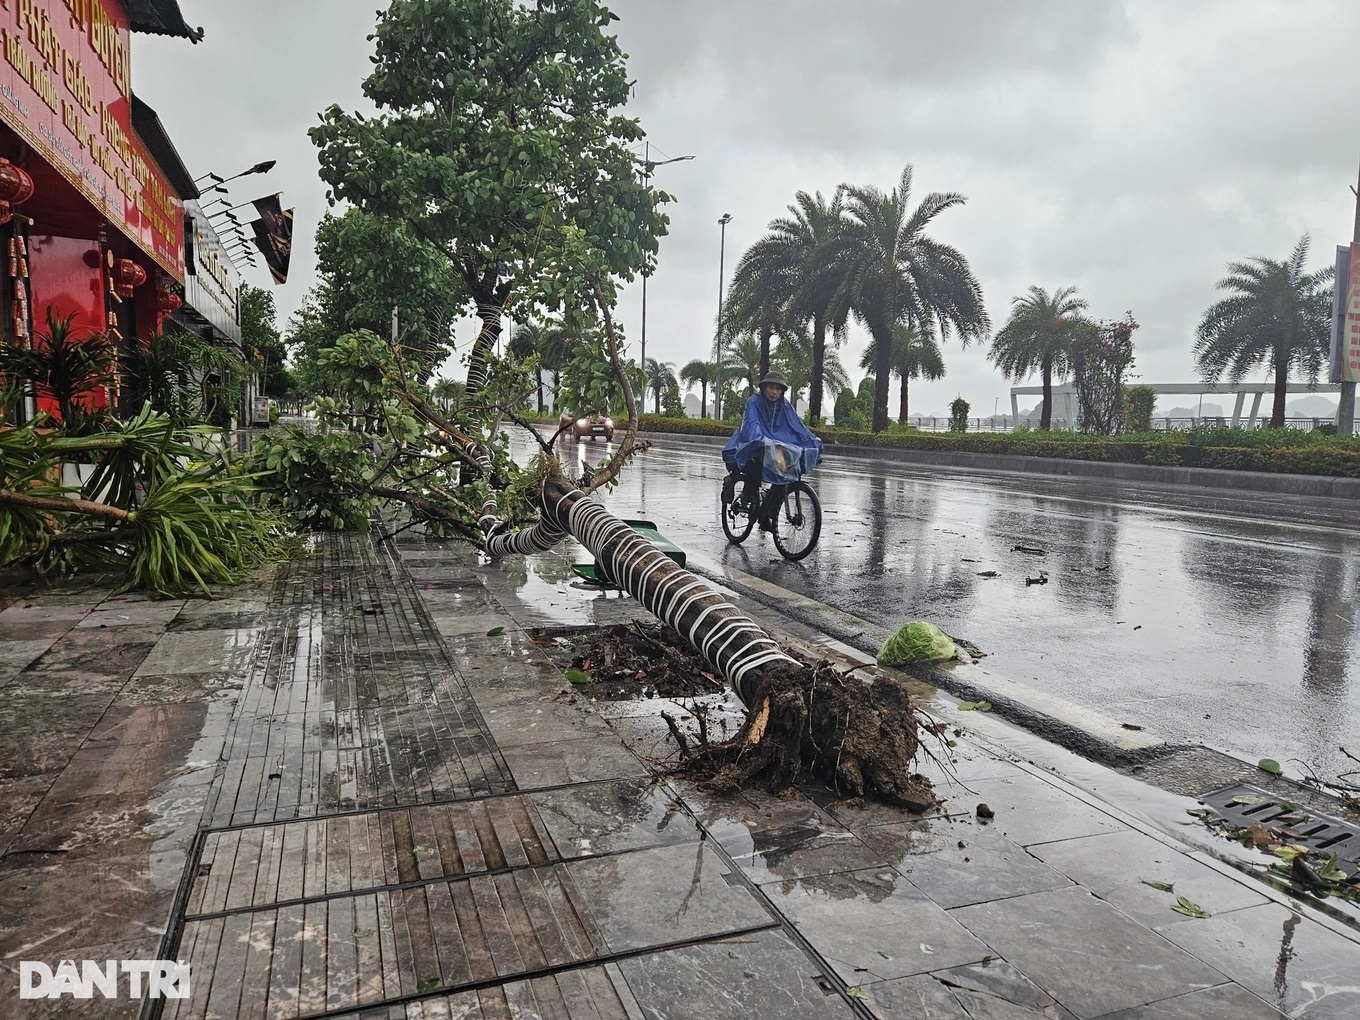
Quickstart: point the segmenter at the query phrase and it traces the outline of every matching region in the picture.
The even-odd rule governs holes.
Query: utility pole
[[[647,311],[647,284],[649,273],[648,268],[644,265],[642,273],[641,331],[640,340],[640,355],[639,364],[645,366]],[[654,162],[650,160],[650,141],[644,141],[644,152],[643,175],[646,186],[650,186],[650,178],[654,167],[677,162],[693,160],[695,155],[686,155]]]
[[[720,365],[723,333],[724,256],[725,252],[725,227],[733,218],[730,213],[724,213],[718,220],[720,227],[720,264],[717,327],[717,336],[714,347],[715,355],[715,364]],[[722,393],[722,372],[720,366],[717,370],[717,387],[715,395],[715,417],[720,419],[722,415],[721,401]]]
[[[1350,436],[1354,433],[1355,417],[1356,383],[1345,380],[1347,369],[1348,342],[1346,330],[1348,309],[1346,305],[1348,278],[1355,273],[1355,266],[1351,265],[1346,277],[1334,279],[1334,287],[1340,288],[1341,316],[1339,322],[1340,333],[1338,341],[1342,372],[1342,377],[1337,415],[1337,435]],[[1357,186],[1352,189],[1356,199],[1352,241],[1353,245],[1360,244],[1360,173],[1358,173]]]

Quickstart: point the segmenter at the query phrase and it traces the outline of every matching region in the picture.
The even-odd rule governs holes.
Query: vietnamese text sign
[[[118,0],[0,0],[0,117],[77,188],[122,232],[179,281],[183,280],[184,229],[182,203],[131,127],[130,29],[127,15]]]
[[[1339,349],[1342,355],[1342,382],[1360,382],[1360,241],[1350,244],[1348,271],[1343,279],[1337,279],[1334,284],[1344,295],[1343,311],[1339,322],[1341,333],[1339,340]]]

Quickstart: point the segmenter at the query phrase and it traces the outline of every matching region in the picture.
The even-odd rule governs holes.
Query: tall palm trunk
[[[893,339],[890,328],[873,332],[876,343],[875,371],[876,373],[872,431],[876,433],[886,430],[889,424],[888,415],[889,388]]]
[[[823,392],[823,377],[825,369],[825,342],[826,326],[824,318],[820,313],[815,313],[813,320],[813,341],[811,377],[809,391],[809,418],[814,419],[820,418]]]
[[[537,410],[539,415],[542,416],[545,410],[544,395],[544,386],[542,370],[540,366],[536,371],[536,382]]]
[[[1275,374],[1272,413],[1269,425],[1273,428],[1283,427],[1285,423],[1285,408],[1289,369],[1289,357],[1287,352],[1277,352],[1275,359]]]
[[[773,326],[767,323],[762,326],[760,336],[760,349],[759,372],[762,379],[770,370],[770,344],[773,333]]]
[[[707,401],[706,397],[707,383],[704,379],[701,383],[701,418],[707,418]]]
[[[905,424],[908,422],[909,400],[909,379],[904,373],[901,377],[901,387],[898,423]]]
[[[1040,425],[1040,430],[1050,430],[1052,418],[1052,358],[1045,358],[1042,363],[1042,405]]]

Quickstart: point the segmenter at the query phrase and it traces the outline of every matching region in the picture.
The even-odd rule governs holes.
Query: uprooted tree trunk
[[[929,782],[910,773],[918,747],[918,723],[905,687],[883,676],[868,684],[823,667],[808,667],[783,652],[772,637],[701,579],[678,565],[552,469],[541,488],[541,523],[488,541],[487,550],[492,556],[546,552],[569,534],[589,550],[614,581],[679,634],[722,674],[748,709],[748,721],[732,741],[702,750],[693,764],[722,789],[757,780],[775,791],[805,780],[831,783],[843,793],[880,799],[921,811],[935,803]]]

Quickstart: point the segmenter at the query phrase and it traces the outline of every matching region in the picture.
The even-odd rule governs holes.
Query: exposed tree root
[[[780,664],[762,673],[752,699],[756,707],[735,737],[723,743],[701,747],[682,765],[682,771],[725,793],[750,785],[760,785],[774,792],[805,782],[827,783],[843,795],[883,801],[923,812],[937,803],[930,780],[911,772],[919,741],[916,715],[906,688],[890,678],[878,677],[870,684],[845,676],[825,666],[812,667]]]

